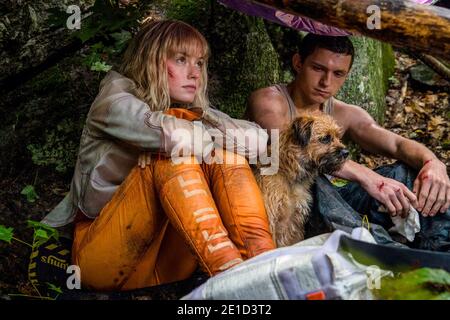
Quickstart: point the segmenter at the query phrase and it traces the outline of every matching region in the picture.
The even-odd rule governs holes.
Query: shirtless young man
[[[342,128],[342,137],[351,139],[364,149],[372,153],[384,155],[399,160],[405,164],[393,166],[388,171],[377,172],[350,160],[334,175],[354,182],[352,188],[359,188],[358,192],[365,190],[366,200],[375,199],[387,209],[391,216],[399,215],[405,217],[408,213],[411,205],[421,212],[421,221],[427,217],[432,217],[422,224],[441,219],[446,221],[445,230],[438,230],[440,240],[447,243],[445,251],[450,250],[450,182],[445,164],[438,159],[433,153],[422,144],[402,137],[379,126],[371,116],[362,108],[333,98],[345,82],[353,62],[354,50],[352,43],[347,37],[334,37],[309,34],[304,38],[299,53],[294,54],[292,62],[296,75],[294,80],[286,85],[276,85],[257,90],[250,95],[247,113],[250,119],[267,129],[282,129],[295,117],[303,112],[322,112],[330,114]],[[345,200],[356,210],[350,193]],[[414,172],[414,178],[407,182],[406,176]],[[398,166],[403,168],[402,174],[398,174]]]

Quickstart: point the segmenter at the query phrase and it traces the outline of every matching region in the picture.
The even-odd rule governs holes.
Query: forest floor
[[[426,145],[450,168],[450,147],[449,124],[450,115],[448,86],[426,86],[411,79],[409,75],[409,70],[417,61],[403,54],[396,53],[396,66],[395,73],[390,82],[390,88],[386,97],[387,107],[383,126],[402,136],[416,140]],[[14,236],[28,242],[33,236],[33,231],[27,227],[27,220],[41,220],[62,198],[67,190],[67,183],[51,169],[41,168],[37,171],[24,168],[22,173],[16,176],[7,178],[0,181],[0,225],[14,228]],[[0,299],[11,299],[10,294],[20,294],[33,295],[33,289],[28,280],[28,264],[31,250],[25,245],[13,240],[10,244],[0,241]],[[187,293],[203,280],[201,276],[185,282],[161,287],[155,290],[149,290],[144,296],[151,299],[176,299]],[[392,160],[362,152],[355,160],[372,168],[392,162]],[[34,202],[29,202],[21,192],[24,186],[35,180],[39,180],[38,197]]]
[[[450,119],[449,92],[450,88],[448,82],[441,80],[437,81],[435,86],[429,86],[412,79],[409,70],[416,65],[417,60],[411,58],[404,54],[396,53],[396,63],[395,72],[390,82],[390,86],[386,96],[386,109],[383,127],[402,136],[419,142],[423,144],[436,154],[438,158],[446,164],[448,171],[450,168]],[[360,163],[372,168],[387,164],[394,162],[394,160],[384,157],[371,155],[362,151],[356,160]]]

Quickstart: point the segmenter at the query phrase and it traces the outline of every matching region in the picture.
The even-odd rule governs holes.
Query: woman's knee
[[[183,174],[191,175],[193,174],[199,178],[203,177],[203,171],[197,158],[193,156],[181,158],[176,161],[169,159],[157,160],[154,165],[154,180],[157,192],[160,193],[164,185],[169,181],[173,179],[183,180]]]

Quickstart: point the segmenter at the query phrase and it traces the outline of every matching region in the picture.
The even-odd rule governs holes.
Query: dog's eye
[[[331,135],[327,135],[325,136],[320,138],[319,141],[324,144],[328,144],[330,143],[332,139]]]

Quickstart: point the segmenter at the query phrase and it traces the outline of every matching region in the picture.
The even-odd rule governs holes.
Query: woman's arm
[[[225,149],[235,149],[229,151],[234,151],[251,159],[253,159],[265,152],[267,148],[268,133],[257,124],[249,121],[231,118],[230,116],[218,110],[212,108],[208,108],[203,112],[202,121],[207,130],[213,129],[217,129],[218,133],[211,132],[211,135],[215,137],[215,142]]]
[[[94,102],[92,109],[88,116],[87,124],[90,130],[91,134],[106,135],[139,148],[163,152],[170,155],[172,150],[179,141],[172,141],[172,134],[176,129],[184,130],[188,133],[192,133],[193,129],[193,124],[189,121],[165,114],[161,111],[150,111],[149,106],[141,100],[130,94],[126,93],[110,103],[106,98],[106,101]]]

